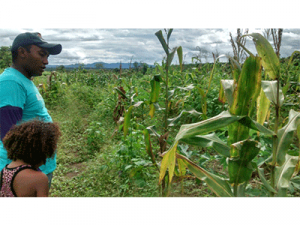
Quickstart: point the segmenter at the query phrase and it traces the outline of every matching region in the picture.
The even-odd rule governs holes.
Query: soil
[[[82,163],[75,163],[71,165],[71,167],[74,171],[67,173],[65,176],[70,179],[76,176],[82,172],[83,172],[84,168],[85,170],[84,166],[85,168],[84,162],[80,162]]]

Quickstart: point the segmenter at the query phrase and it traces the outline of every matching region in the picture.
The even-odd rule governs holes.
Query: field
[[[88,70],[81,66],[73,70],[67,70],[63,67],[59,67],[54,71],[47,71],[40,77],[35,77],[33,81],[44,98],[46,106],[53,120],[59,123],[62,132],[57,151],[57,164],[50,193],[50,197],[158,197],[162,196],[177,197],[300,197],[300,159],[300,77],[299,73],[300,51],[295,51],[289,58],[280,58],[278,44],[275,52],[270,44],[261,34],[251,34],[258,54],[254,55],[245,48],[247,55],[243,61],[237,53],[225,63],[219,62],[220,56],[213,54],[214,63],[203,63],[196,56],[191,64],[182,63],[183,50],[180,46],[170,49],[169,39],[172,32],[170,29],[165,40],[161,31],[155,34],[159,40],[166,54],[161,64],[155,63],[155,67],[150,68],[145,63],[130,69],[119,69],[109,70],[101,68]],[[178,56],[179,65],[172,65],[173,56]]]
[[[163,84],[158,96],[155,114],[151,118],[151,105],[150,101],[152,92],[151,82],[158,74],[163,72],[162,67],[157,64],[155,68],[149,68],[145,71],[141,68],[134,70],[88,70],[82,69],[70,71],[59,71],[55,73],[47,72],[41,77],[35,77],[34,83],[39,86],[47,107],[54,121],[59,122],[63,134],[58,146],[57,168],[55,171],[50,196],[55,197],[158,197],[166,194],[159,180],[159,167],[162,161],[161,150],[161,143],[159,139],[155,139],[155,135],[164,136],[164,107],[165,101]],[[172,97],[169,103],[169,111],[168,118],[173,118],[173,122],[168,124],[168,138],[164,149],[168,150],[172,144],[181,125],[198,122],[215,116],[228,109],[228,103],[222,103],[219,98],[220,80],[232,79],[232,70],[229,63],[216,63],[212,77],[213,63],[184,65],[182,72],[179,66],[171,66],[168,71],[169,79],[169,92]],[[208,171],[222,177],[228,176],[228,162],[224,156],[220,155],[211,147],[190,146],[184,143],[180,143],[178,148],[180,153]],[[168,196],[185,197],[196,197],[217,196],[205,182],[188,171],[182,176],[175,176],[168,186]],[[280,121],[286,122],[290,109],[299,110],[299,92],[296,85],[290,87],[285,99],[285,103],[281,109]],[[245,189],[245,196],[268,196],[268,192],[255,170],[251,175],[251,179]],[[260,141],[263,145],[260,152],[254,160],[259,162],[269,157],[272,152],[270,138],[262,136]],[[146,128],[152,131],[151,149],[156,165],[152,161],[151,154],[147,154],[147,143],[145,133]],[[295,156],[299,155],[299,141],[295,134],[288,153]],[[297,187],[298,176],[294,176],[295,183],[288,188],[287,196],[298,196]],[[228,128],[224,127],[216,131],[217,136],[225,142],[228,138]],[[298,66],[289,66],[290,81],[297,80],[298,72]],[[274,116],[271,111],[268,121],[271,128],[274,120]],[[287,60],[282,63],[281,68],[286,68]],[[208,90],[206,96],[202,94],[203,90]],[[249,134],[256,137],[256,131]],[[130,120],[126,119],[130,110]],[[126,137],[124,134],[127,127]],[[271,104],[270,108],[275,107]]]
[[[122,127],[114,122],[113,113],[118,103],[118,93],[114,87],[124,86],[126,93],[136,93],[135,102],[148,99],[150,94],[150,81],[156,72],[156,68],[149,69],[145,75],[140,71],[129,70],[121,72],[101,70],[58,72],[56,77],[52,76],[50,88],[49,78],[52,73],[46,72],[44,76],[33,79],[36,86],[43,83],[44,87],[40,87],[40,91],[44,98],[47,107],[54,121],[59,122],[63,134],[58,146],[57,168],[54,173],[54,177],[51,190],[51,197],[69,197],[120,196],[140,196],[145,197],[160,196],[160,188],[158,184],[158,170],[152,163],[146,151],[143,130],[147,125],[155,125],[159,131],[162,127],[161,118],[163,113],[159,110],[156,117],[152,119],[149,115],[149,108],[141,108],[136,110],[132,116],[132,126],[129,137],[124,138]],[[178,183],[174,183],[174,189],[171,196],[209,196],[213,194],[203,183],[195,179],[191,178],[184,181],[183,188]],[[210,116],[221,111],[222,105],[218,103],[218,98],[209,96],[209,101],[215,104],[208,109]],[[191,91],[178,92],[176,102],[185,97],[191,104],[194,100]],[[187,102],[173,107],[171,116],[177,116],[178,112],[182,110]],[[174,80],[174,85],[180,82],[184,85],[187,81],[185,77]],[[179,73],[177,68],[173,68],[170,73],[175,77]],[[185,121],[199,121],[201,117],[195,119],[187,117]],[[172,127],[173,137],[180,124]],[[121,101],[125,108],[129,107],[129,102]],[[204,66],[204,70],[209,71],[210,64]],[[223,76],[221,67],[217,76]],[[156,153],[158,149],[157,145],[152,151]],[[218,90],[212,90],[212,94],[217,94]],[[192,68],[186,70],[186,74],[192,71]],[[200,107],[193,103],[195,108]],[[190,108],[189,104],[184,108]]]

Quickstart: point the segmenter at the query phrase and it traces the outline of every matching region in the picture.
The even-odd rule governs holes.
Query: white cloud
[[[62,44],[63,50],[61,54],[49,57],[49,64],[56,65],[66,65],[81,62],[86,64],[100,61],[109,63],[116,62],[129,62],[130,60],[152,64],[155,62],[161,62],[165,54],[161,45],[154,33],[160,29],[127,29],[123,28],[119,29],[97,29],[99,28],[83,29],[66,28],[16,29],[9,28],[7,29],[0,29],[0,42],[2,46],[10,46],[18,33],[27,31],[34,32],[40,32],[45,40],[49,42]],[[191,62],[191,58],[199,53],[198,47],[205,53],[208,60],[212,62],[212,52],[217,52],[221,54],[232,54],[232,46],[231,46],[229,33],[230,31],[235,39],[236,33],[236,28],[222,29],[174,29],[170,39],[170,47],[182,46],[186,64]],[[281,57],[287,57],[295,50],[299,50],[300,29],[284,29],[281,51]],[[254,53],[256,53],[254,45],[251,38],[247,38],[247,42],[246,47]],[[262,33],[263,29],[249,29],[249,33],[256,32]]]

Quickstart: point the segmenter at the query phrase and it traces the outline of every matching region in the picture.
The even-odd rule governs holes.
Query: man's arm
[[[7,132],[11,129],[12,126],[22,119],[23,112],[22,108],[11,106],[0,107],[0,133],[1,141],[2,141]]]

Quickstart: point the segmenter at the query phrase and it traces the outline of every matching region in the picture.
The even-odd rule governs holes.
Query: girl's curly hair
[[[13,126],[7,133],[3,139],[3,144],[7,151],[7,155],[9,159],[14,160],[20,159],[27,163],[31,165],[37,165],[41,163],[41,162],[45,163],[47,158],[53,157],[56,150],[58,139],[61,134],[57,123],[44,122],[39,120],[32,120],[32,121],[21,123],[23,124]]]

